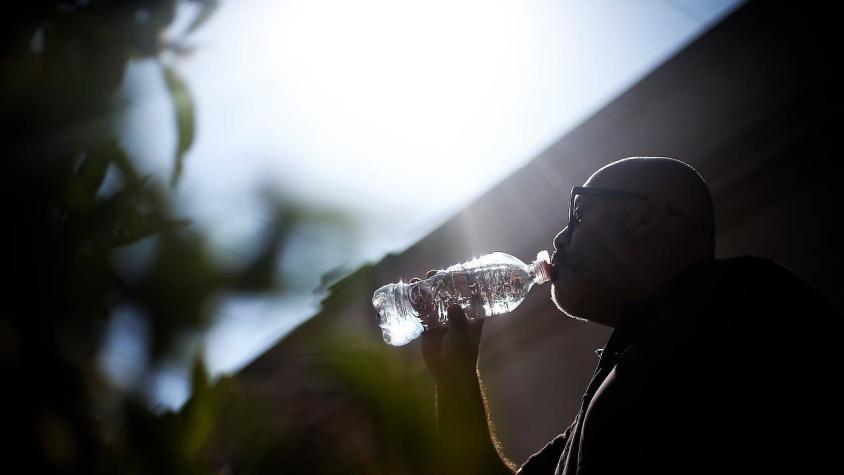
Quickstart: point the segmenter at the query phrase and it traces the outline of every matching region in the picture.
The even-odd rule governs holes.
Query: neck
[[[590,314],[589,321],[613,328],[616,328],[621,317],[621,312],[623,305],[607,305],[600,311]]]

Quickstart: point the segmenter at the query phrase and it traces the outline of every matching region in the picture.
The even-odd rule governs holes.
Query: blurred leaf
[[[204,24],[213,14],[219,6],[219,0],[198,0],[202,5],[197,15],[187,29],[185,33],[186,35],[191,33]]]
[[[148,180],[148,176],[143,176],[139,175],[133,163],[122,148],[118,147],[115,151],[115,154],[112,159],[117,168],[122,175],[127,187],[140,187],[145,186],[145,182]]]
[[[263,241],[259,251],[255,257],[241,269],[235,272],[231,282],[232,289],[244,292],[261,292],[273,289],[281,283],[276,281],[277,275],[276,269],[284,246],[292,228],[298,219],[298,214],[286,207],[279,206],[273,221],[264,232]]]
[[[189,461],[194,460],[212,433],[216,417],[217,404],[214,393],[210,387],[207,371],[201,357],[196,358],[192,371],[192,391],[193,395],[191,405],[185,408],[185,421],[182,445],[184,458]]]
[[[209,383],[209,376],[204,363],[201,357],[197,356],[192,367],[191,380],[192,393],[199,394],[208,389]],[[204,353],[201,349],[197,351],[198,356]]]
[[[172,53],[177,56],[182,57],[188,57],[194,54],[196,50],[196,46],[194,45],[188,44],[182,41],[171,41],[167,42],[163,42],[161,46],[162,49]]]
[[[132,289],[132,298],[151,315],[152,335],[150,354],[152,360],[158,360],[173,348],[180,335],[205,327],[212,315],[213,299],[225,286],[224,272],[203,243],[203,237],[194,230],[188,229],[162,232],[154,256],[149,262],[149,267]]]
[[[121,246],[133,243],[157,233],[188,225],[191,221],[165,218],[154,212],[148,213],[143,213],[133,209],[129,209],[124,212],[123,218],[118,222],[111,235],[108,244],[109,248]]]
[[[181,229],[189,222],[171,218],[174,190],[143,176],[143,166],[121,147],[120,118],[128,102],[114,99],[132,57],[160,57],[162,53],[188,54],[191,48],[178,40],[168,50],[164,33],[174,15],[178,0],[89,1],[45,0],[41,2],[16,2],[0,19],[5,61],[0,76],[4,143],[9,165],[4,172],[13,240],[10,319],[0,322],[0,357],[9,370],[1,396],[4,407],[14,407],[3,426],[9,432],[6,465],[27,467],[27,473],[124,473],[128,474],[219,473],[221,469],[241,473],[373,473],[359,446],[377,435],[374,445],[388,461],[371,463],[377,473],[404,474],[408,459],[397,451],[409,446],[416,455],[421,431],[416,429],[420,403],[405,407],[400,402],[414,400],[402,392],[414,382],[397,377],[388,365],[345,351],[339,364],[360,365],[335,369],[337,383],[328,381],[331,391],[345,390],[349,406],[334,393],[326,396],[360,414],[348,422],[367,416],[376,426],[337,438],[325,430],[328,418],[343,414],[339,407],[317,417],[305,430],[297,430],[299,412],[318,406],[307,401],[278,400],[275,392],[262,393],[250,384],[211,387],[201,361],[193,369],[193,396],[180,413],[157,417],[148,410],[152,370],[170,357],[184,358],[185,341],[209,325],[222,297],[233,291],[280,291],[276,268],[292,225],[339,226],[341,217],[292,204],[290,197],[278,197],[277,215],[253,261],[235,270],[217,261],[200,229]],[[174,187],[183,173],[185,156],[195,140],[195,106],[188,87],[172,64],[161,62],[162,73],[174,111],[177,136],[171,182]],[[128,307],[142,315],[145,335],[135,343],[142,351],[111,338],[110,324]],[[108,358],[138,365],[138,384],[128,389],[109,385],[101,363]],[[203,26],[220,5],[219,0],[201,0],[185,34]],[[136,247],[112,253],[112,248],[153,237]]]
[[[435,417],[430,399],[433,389],[430,379],[418,369],[413,369],[382,345],[345,335],[336,334],[322,338],[323,351],[313,370],[324,375],[356,410],[366,414],[365,419],[373,423],[374,459],[379,466],[375,473],[443,473],[435,467],[439,461],[428,456],[436,451],[436,436]]]
[[[173,106],[176,118],[178,133],[178,139],[173,172],[171,178],[171,186],[175,187],[178,183],[182,173],[184,156],[193,144],[195,129],[195,122],[193,102],[185,82],[171,66],[162,63],[162,69]]]
[[[66,188],[66,194],[65,198],[69,209],[77,213],[87,212],[94,204],[97,193],[106,177],[110,162],[109,154],[103,152],[103,147],[99,147],[86,153],[73,177],[71,177]]]
[[[132,177],[123,188],[106,199],[98,201],[88,214],[80,218],[78,228],[74,230],[85,239],[89,250],[97,249],[104,250],[126,245],[133,243],[157,233],[185,226],[191,223],[187,220],[168,218],[155,202],[154,193],[148,188],[148,177],[139,178]]]

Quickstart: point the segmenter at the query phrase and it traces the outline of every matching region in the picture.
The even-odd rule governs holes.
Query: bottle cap
[[[552,268],[550,262],[550,256],[547,250],[542,250],[537,255],[537,259],[533,265],[535,270],[536,276],[535,280],[537,284],[541,284],[551,280]]]

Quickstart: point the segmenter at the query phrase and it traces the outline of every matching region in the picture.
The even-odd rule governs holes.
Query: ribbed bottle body
[[[373,305],[378,313],[378,320],[385,342],[395,346],[403,345],[413,340],[426,330],[447,324],[446,310],[450,304],[459,304],[470,320],[509,313],[523,302],[533,284],[547,280],[547,251],[544,257],[529,265],[508,254],[496,252],[459,264],[454,265],[422,281],[411,283],[388,284],[378,289],[373,296]]]

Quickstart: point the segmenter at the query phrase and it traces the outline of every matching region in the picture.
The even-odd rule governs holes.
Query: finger
[[[446,328],[436,328],[423,333],[420,339],[422,355],[427,366],[434,376],[438,376],[443,370],[443,363],[441,355],[443,340],[447,330]]]
[[[420,340],[422,352],[425,359],[430,364],[430,360],[438,360],[443,340],[447,330],[446,328],[436,328],[427,331],[422,334]]]
[[[415,277],[411,279],[410,279],[408,283],[414,283],[419,282],[422,280],[419,278]]]
[[[482,330],[485,321],[484,317],[468,321],[468,325],[467,334],[472,341],[476,343],[480,341]]]
[[[438,270],[430,270],[426,273],[426,277],[431,277],[439,272]]]
[[[471,320],[468,320],[467,327],[470,332],[480,332],[485,321],[484,317]]]
[[[447,309],[447,318],[449,323],[449,327],[458,333],[465,336],[467,334],[469,323],[464,311],[458,304],[450,304]]]
[[[469,319],[466,315],[464,310],[458,305],[453,304],[448,307],[447,312],[449,327],[458,335],[462,344],[472,347],[477,346],[480,340],[485,319],[483,318]]]

